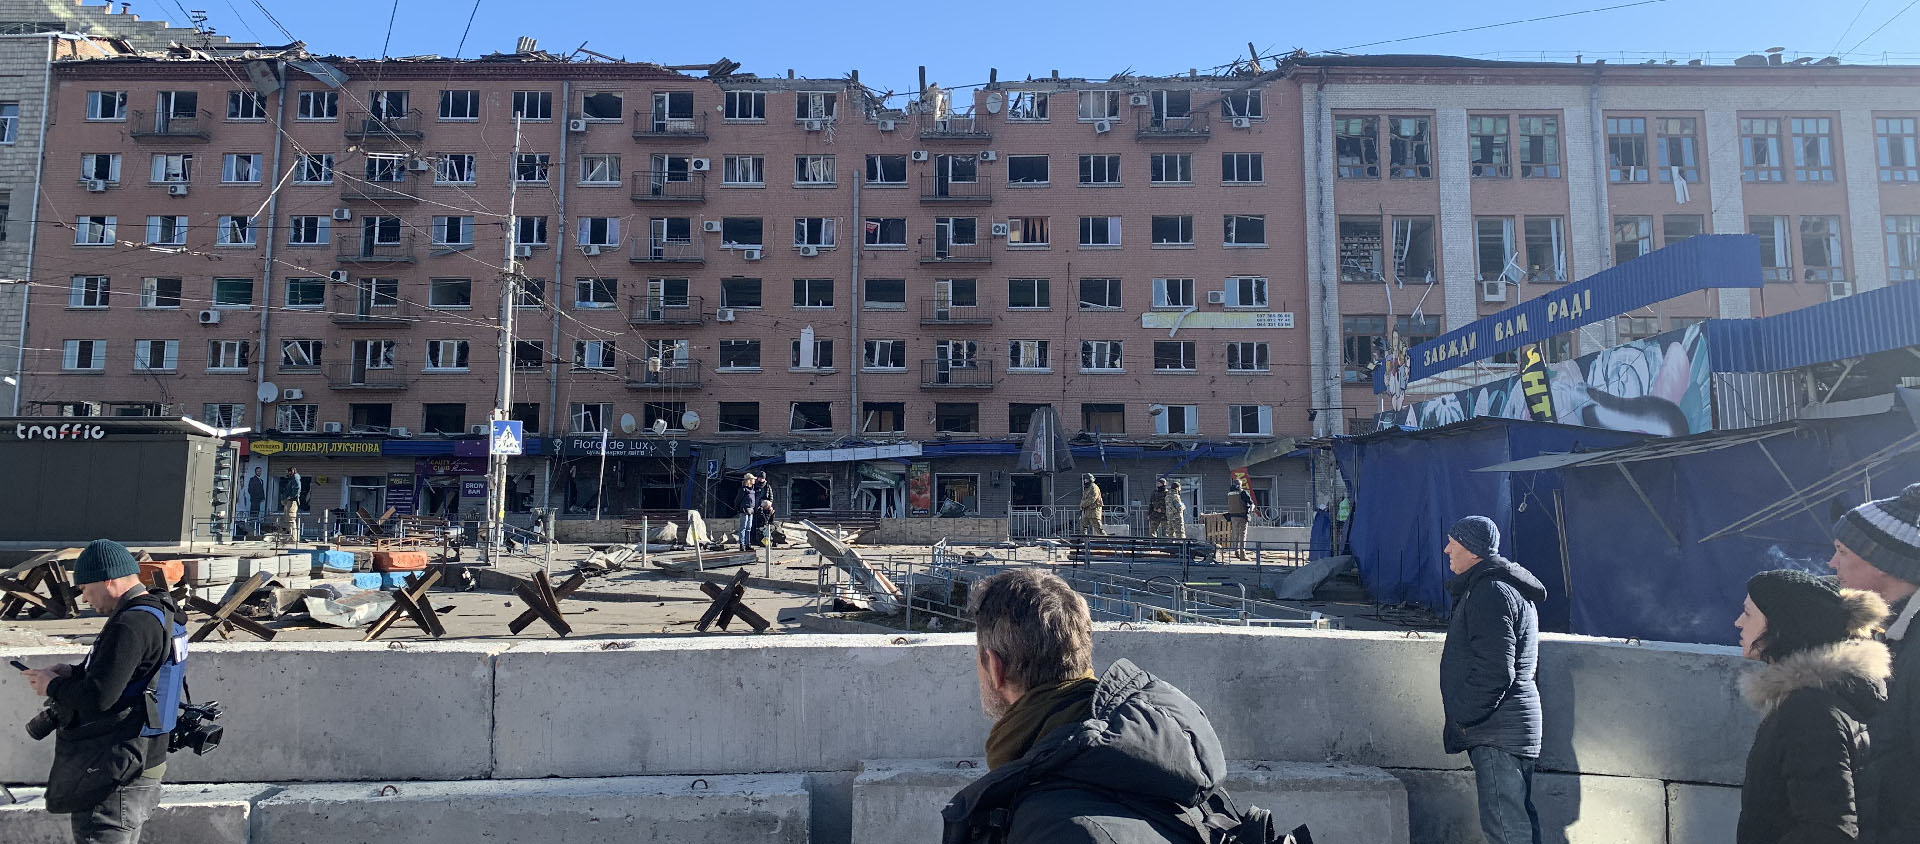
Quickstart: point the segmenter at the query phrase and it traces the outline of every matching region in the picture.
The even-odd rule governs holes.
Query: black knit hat
[[[1498,552],[1501,536],[1498,526],[1489,518],[1482,516],[1469,516],[1458,521],[1449,529],[1448,536],[1469,552],[1484,560],[1498,556]]]
[[[1834,538],[1870,564],[1894,578],[1910,583],[1920,584],[1920,483],[1906,488],[1896,497],[1867,502],[1846,513],[1834,526]]]
[[[1754,604],[1766,617],[1769,630],[1796,629],[1814,641],[1831,642],[1844,640],[1849,624],[1849,612],[1837,581],[1796,570],[1762,571],[1748,580],[1747,592]]]

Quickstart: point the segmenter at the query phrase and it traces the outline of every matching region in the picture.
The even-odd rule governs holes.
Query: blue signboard
[[[1763,286],[1758,238],[1747,234],[1700,235],[1647,254],[1483,318],[1408,350],[1408,383],[1504,353],[1671,298],[1709,288],[1758,288]],[[1385,365],[1374,368],[1375,392],[1387,391]]]

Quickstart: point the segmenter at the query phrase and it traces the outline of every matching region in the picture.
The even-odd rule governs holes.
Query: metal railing
[[[679,140],[698,141],[707,139],[707,113],[699,111],[688,117],[671,117],[661,112],[636,109],[634,113],[634,126],[632,134],[635,140]]]
[[[649,361],[634,361],[627,364],[626,386],[630,389],[645,390],[670,390],[699,389],[702,385],[702,362],[696,359],[682,358],[662,359],[659,370],[652,369]]]
[[[351,288],[334,292],[330,300],[329,317],[334,324],[364,327],[405,327],[413,323],[413,303],[389,295],[385,295],[362,288]]]
[[[636,263],[682,263],[701,264],[705,263],[704,239],[696,239],[684,242],[672,240],[635,238],[629,261]]]
[[[987,183],[981,181],[957,182],[934,173],[928,173],[921,176],[921,202],[929,204],[979,204],[990,203],[993,199],[993,192]]]
[[[419,109],[410,109],[403,115],[385,116],[367,111],[349,112],[344,125],[344,134],[347,139],[368,140],[393,139],[413,139],[423,137],[424,117]]]
[[[1137,119],[1136,138],[1142,140],[1167,139],[1205,139],[1210,136],[1211,116],[1209,112],[1199,112],[1177,117],[1154,115],[1150,110],[1140,112]]]
[[[404,362],[396,358],[384,367],[372,367],[353,362],[331,364],[327,367],[329,388],[337,390],[406,390],[410,385],[410,378]]]
[[[634,325],[651,324],[669,325],[673,324],[690,325],[704,324],[707,318],[703,296],[677,296],[649,294],[630,296],[629,323]]]
[[[919,123],[919,137],[923,140],[988,141],[993,136],[983,121],[971,115],[952,115],[939,119],[932,114],[922,114]]]
[[[707,173],[702,171],[641,170],[633,172],[631,200],[638,202],[704,202]]]
[[[951,298],[930,297],[921,300],[922,304],[920,320],[922,325],[991,325],[994,321],[992,311],[976,304],[955,304]]]
[[[967,365],[957,365],[949,361],[934,359],[921,361],[921,375],[922,387],[937,389],[990,389],[994,386],[993,361],[974,359]]]
[[[131,112],[131,137],[137,140],[176,140],[195,139],[206,141],[211,139],[212,114],[205,110],[198,110],[193,115],[155,114],[137,110]]]
[[[412,262],[416,260],[413,237],[407,234],[397,243],[374,243],[363,239],[358,242],[343,242],[341,249],[337,256],[338,261],[344,263],[377,263]]]
[[[341,188],[341,197],[344,202],[410,203],[419,201],[418,197],[410,193],[407,177],[394,181],[372,181],[350,180],[343,181]]]
[[[972,263],[983,264],[992,263],[993,258],[987,244],[979,242],[960,244],[948,242],[942,242],[937,239],[925,239],[921,244],[920,263]]]

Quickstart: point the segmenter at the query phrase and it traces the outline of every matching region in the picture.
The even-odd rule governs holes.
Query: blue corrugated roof
[[[1920,345],[1920,284],[1898,284],[1833,301],[1765,318],[1742,320],[1712,320],[1708,328],[1709,359],[1714,372],[1769,372],[1782,371],[1911,346]]]

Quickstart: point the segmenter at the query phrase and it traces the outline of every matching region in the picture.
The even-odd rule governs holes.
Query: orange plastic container
[[[412,551],[381,551],[373,553],[373,569],[377,572],[412,571],[424,570],[427,566],[428,558],[424,552]]]
[[[184,563],[179,560],[162,560],[158,561],[143,561],[139,563],[139,578],[143,584],[151,586],[153,582],[153,577],[156,572],[164,573],[168,586],[175,585],[183,581],[186,576]]]

